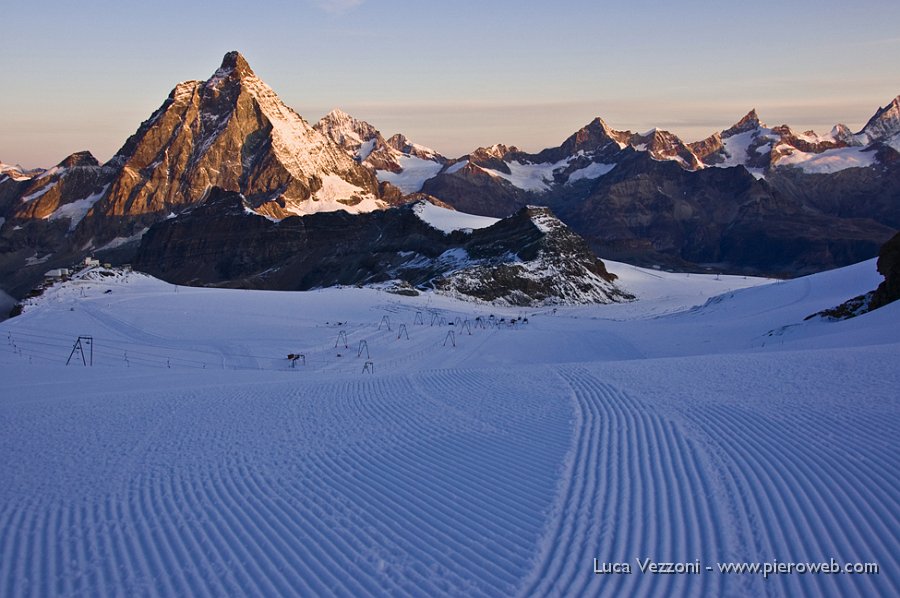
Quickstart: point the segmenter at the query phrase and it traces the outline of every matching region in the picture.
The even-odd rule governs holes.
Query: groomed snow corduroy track
[[[896,419],[867,424],[835,418],[779,421],[762,408],[724,406],[673,414],[673,405],[655,405],[604,381],[602,368],[567,367],[526,371],[443,371],[332,384],[261,381],[159,393],[139,391],[53,401],[58,385],[48,385],[40,399],[16,404],[18,435],[4,429],[5,482],[0,523],[0,576],[3,595],[154,594],[160,595],[383,594],[526,595],[745,594],[815,595],[833,592],[886,595],[897,589],[898,473],[890,455],[873,453],[870,447],[896,444]],[[881,561],[880,576],[782,576],[765,580],[753,575],[593,575],[593,558],[632,562],[636,559],[703,561],[784,559],[792,555]],[[46,445],[65,447],[65,457],[50,455]]]
[[[146,281],[134,289],[112,282],[113,293],[64,294],[2,325],[10,344],[0,354],[3,391],[0,401],[0,596],[197,595],[710,596],[892,596],[900,594],[900,405],[900,356],[895,305],[843,324],[797,323],[838,274],[823,277],[733,292],[694,309],[678,309],[675,295],[647,307],[650,320],[628,306],[529,312],[529,323],[514,329],[476,329],[452,347],[441,344],[449,328],[412,323],[423,303],[355,289],[298,295],[181,289]],[[826,562],[833,558],[842,563],[878,563],[879,574],[720,574],[718,562]],[[58,341],[87,329],[97,335],[96,367],[63,367],[69,348]],[[640,573],[637,562],[700,562],[700,574],[671,575]],[[310,365],[290,368],[279,355],[303,340]],[[368,337],[377,371],[363,374],[354,348]],[[465,304],[441,300],[446,320],[475,316]],[[630,564],[632,574],[594,574],[594,562]],[[347,330],[351,348],[334,347],[337,330]],[[399,322],[409,325],[411,341],[396,339]],[[378,330],[384,313],[394,319],[394,331]],[[695,281],[682,280],[687,295],[696,292]],[[128,350],[132,364],[126,368],[118,352]],[[199,368],[205,358],[225,369]],[[351,314],[335,328],[335,312]],[[229,369],[252,357],[247,369]]]

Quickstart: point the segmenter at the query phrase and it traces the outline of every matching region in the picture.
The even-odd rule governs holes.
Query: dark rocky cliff
[[[881,248],[877,265],[878,270],[886,279],[875,289],[869,308],[874,309],[900,299],[900,233],[898,233]]]
[[[431,287],[453,294],[519,305],[621,300],[628,297],[614,285],[614,279],[581,239],[542,208],[526,209],[485,229],[442,233],[421,220],[410,206],[356,215],[338,212],[293,216],[277,222],[249,212],[241,194],[214,189],[203,203],[177,217],[156,224],[144,235],[134,265],[141,270],[176,284],[286,290],[300,290],[337,285],[369,284],[397,280],[415,287]]]

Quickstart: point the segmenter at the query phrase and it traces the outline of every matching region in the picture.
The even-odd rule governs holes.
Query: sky
[[[840,121],[856,132],[876,110],[900,93],[900,3],[895,0],[700,1],[458,0],[449,3],[414,0],[221,0],[215,3],[165,0],[136,3],[102,0],[19,2],[0,0],[4,23],[0,37],[0,162],[47,168],[74,151],[89,150],[101,161],[108,160],[181,80],[210,78],[226,52],[239,49],[256,73],[311,124],[335,106],[371,123],[386,136],[397,132],[453,158],[479,147],[501,142],[530,152],[556,145],[598,115],[614,128],[642,132],[658,126],[693,142],[730,126],[754,107],[764,122],[824,133]]]

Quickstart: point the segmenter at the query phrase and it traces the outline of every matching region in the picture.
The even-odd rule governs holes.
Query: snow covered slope
[[[455,230],[476,229],[485,228],[497,223],[500,219],[474,215],[437,206],[427,201],[420,201],[413,206],[413,210],[419,218],[434,228],[443,232],[449,233]]]
[[[411,142],[403,134],[396,134],[387,139],[369,123],[357,119],[339,109],[334,109],[314,125],[314,128],[343,149],[354,159],[374,172],[380,182],[387,182],[397,187],[404,195],[420,191],[425,181],[433,177],[443,169],[448,160],[433,150]]]
[[[290,293],[176,287],[142,275],[93,273],[48,291],[18,317],[0,324],[0,450],[4,456],[0,504],[0,592],[4,595],[423,595],[509,596],[566,595],[892,596],[900,593],[900,473],[895,465],[900,443],[900,304],[842,322],[804,321],[802,317],[874,287],[879,279],[872,262],[787,282],[656,272],[610,263],[621,284],[640,299],[628,304],[532,310],[481,307],[433,295],[406,297],[357,288]],[[721,574],[718,563],[829,562],[879,564],[879,574]],[[636,561],[701,563],[698,574],[642,574]],[[79,334],[93,336],[83,355],[95,365],[64,365]],[[594,574],[597,564],[627,562],[632,573]],[[304,355],[291,366],[288,353]]]

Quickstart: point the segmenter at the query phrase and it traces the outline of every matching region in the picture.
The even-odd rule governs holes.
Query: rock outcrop
[[[900,232],[881,247],[876,265],[878,272],[884,276],[884,281],[873,291],[850,299],[839,305],[808,316],[804,320],[808,320],[818,317],[833,321],[844,320],[864,314],[900,299]]]
[[[886,279],[876,288],[870,303],[870,309],[874,309],[900,299],[900,232],[882,246],[877,263],[878,270]]]

